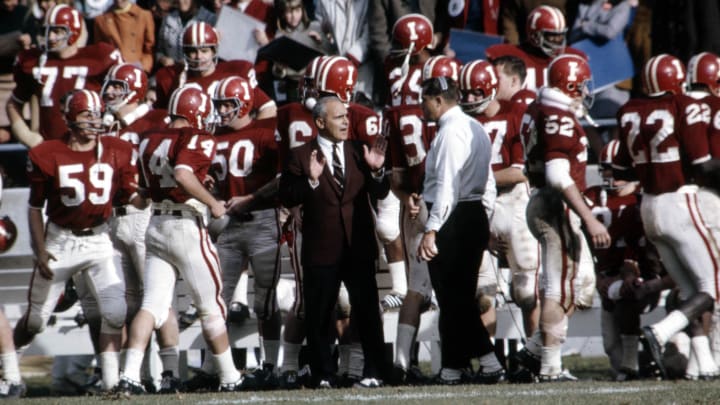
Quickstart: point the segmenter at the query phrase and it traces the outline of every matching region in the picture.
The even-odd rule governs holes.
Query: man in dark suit
[[[349,293],[353,319],[358,328],[365,360],[363,378],[356,386],[363,387],[376,387],[382,384],[380,377],[386,371],[383,332],[379,311],[377,286],[375,276],[377,252],[373,217],[370,204],[371,198],[384,198],[390,189],[383,170],[386,142],[381,136],[371,148],[358,142],[347,140],[349,124],[347,109],[341,101],[334,96],[320,99],[313,110],[313,118],[320,134],[316,139],[292,150],[280,181],[280,200],[287,208],[302,204],[302,226],[303,244],[301,257],[304,274],[303,282],[308,346],[311,352],[311,369],[316,383],[322,388],[333,387],[335,367],[330,351],[332,312],[335,306],[341,280],[345,283]]]

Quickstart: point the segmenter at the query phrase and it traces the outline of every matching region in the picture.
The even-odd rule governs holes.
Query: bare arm
[[[23,105],[12,98],[9,98],[6,106],[6,110],[11,126],[11,131],[19,141],[29,148],[30,148],[42,142],[43,140],[42,136],[38,133],[31,130],[23,119],[22,114]]]
[[[570,207],[583,221],[595,247],[601,248],[610,246],[611,240],[610,236],[604,225],[597,220],[585,202],[581,194],[574,183],[562,190],[562,194],[565,201]]]
[[[497,187],[504,187],[509,186],[527,181],[527,179],[524,174],[522,170],[516,167],[509,167],[494,172],[495,179]]]

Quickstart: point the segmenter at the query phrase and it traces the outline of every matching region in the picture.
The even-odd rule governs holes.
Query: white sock
[[[528,338],[526,342],[525,347],[529,352],[535,355],[539,358],[542,356],[542,336],[539,327],[533,334],[530,338]]]
[[[248,271],[241,272],[241,274],[235,289],[233,293],[232,302],[238,302],[248,306],[247,298],[248,282]]]
[[[297,371],[299,368],[299,355],[301,348],[301,344],[293,343],[283,342],[283,360],[282,371]]]
[[[621,367],[631,370],[637,371],[639,370],[638,357],[638,351],[639,335],[620,335],[621,340],[622,344],[622,356]]]
[[[350,345],[349,355],[348,370],[348,376],[359,377],[359,378],[363,377],[364,361],[364,357],[361,344],[357,343],[354,343]]]
[[[140,382],[140,371],[142,364],[144,356],[144,351],[139,350],[130,348],[126,350],[125,366],[124,364],[123,372],[124,376],[136,382]],[[103,365],[103,374],[105,373]],[[102,360],[102,353],[101,358]]]
[[[18,357],[16,352],[12,351],[13,352],[4,353],[0,354],[0,361],[2,362],[3,374],[3,378],[9,382],[16,383],[21,381],[21,377],[19,369]]]
[[[661,346],[665,344],[669,340],[671,336],[685,328],[689,323],[687,318],[680,310],[674,310],[668,314],[665,318],[651,326]]]
[[[697,357],[695,352],[691,346],[685,373],[686,377],[693,378],[697,378],[699,375],[699,366]]]
[[[119,380],[119,352],[100,352],[102,375],[103,388],[106,390],[110,390],[118,384]],[[138,375],[139,373],[139,366],[138,368]]]
[[[217,374],[216,362],[213,360],[211,351],[209,349],[205,349],[205,355],[204,360],[201,366],[201,370],[205,373],[211,375]]]
[[[179,355],[178,346],[173,346],[171,347],[163,348],[158,351],[158,354],[161,360],[163,367],[163,371],[171,371],[174,377],[179,377]]]
[[[484,355],[479,358],[479,364],[481,368],[482,372],[489,373],[495,372],[501,370],[503,366],[499,362],[494,352],[491,352]]]
[[[460,379],[462,375],[462,371],[458,369],[446,368],[442,368],[441,371],[441,377],[443,380],[450,381],[458,380]]]
[[[391,277],[392,285],[392,291],[393,291],[403,296],[407,294],[407,281],[405,265],[405,261],[398,261],[396,262],[388,263],[388,269]]]
[[[562,372],[561,349],[562,345],[557,345],[555,346],[542,346],[542,352],[541,367],[540,374],[543,375],[554,376],[558,375]]]
[[[263,340],[263,345],[265,353],[264,363],[272,364],[274,367],[278,365],[278,357],[279,353],[280,341],[278,340]]]
[[[337,346],[338,350],[338,362],[339,360],[338,368],[338,374],[342,376],[347,373],[349,369],[350,353],[350,345],[341,344]]]
[[[696,336],[691,338],[691,343],[692,351],[695,352],[698,362],[699,374],[704,375],[714,375],[718,373],[718,368],[713,359],[709,344],[709,340],[707,336]]]
[[[398,323],[397,329],[396,346],[396,354],[395,365],[402,367],[406,371],[410,364],[410,354],[414,340],[415,340],[416,327],[408,324]]]
[[[211,353],[211,357],[212,356],[218,370],[219,370],[219,374],[221,383],[232,383],[237,382],[240,378],[240,374],[235,367],[232,356],[229,346],[223,353],[215,355]]]

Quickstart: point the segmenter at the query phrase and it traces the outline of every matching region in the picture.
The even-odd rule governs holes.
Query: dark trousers
[[[336,364],[331,356],[330,345],[335,341],[331,332],[333,315],[339,292],[340,282],[344,281],[347,288],[352,309],[351,318],[359,334],[364,355],[364,377],[382,378],[387,366],[384,354],[384,334],[379,309],[379,300],[375,275],[375,261],[353,261],[346,259],[337,265],[325,266],[304,266],[303,291],[305,302],[305,321],[307,342],[311,358],[310,363],[314,380],[318,382],[322,380],[335,381]]]
[[[481,320],[475,297],[479,267],[489,239],[489,226],[488,219],[481,201],[459,202],[436,236],[436,244],[439,254],[428,263],[431,280],[440,308],[439,327],[442,355],[442,367],[457,369],[469,367],[471,359],[492,352],[494,349],[487,330]]]

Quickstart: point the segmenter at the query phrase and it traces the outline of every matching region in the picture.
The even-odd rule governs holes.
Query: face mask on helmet
[[[101,91],[101,95],[104,103],[110,111],[116,112],[126,104],[142,102],[145,97],[148,81],[147,76],[141,69],[129,64],[121,64],[113,67],[107,75]]]
[[[52,52],[58,52],[77,42],[81,33],[82,29],[83,20],[79,12],[71,7],[63,4],[59,4],[48,10],[45,16],[44,22],[45,38],[45,50]]]
[[[560,10],[554,7],[548,6],[541,6],[534,9],[528,16],[526,22],[526,33],[529,43],[539,49],[545,54],[550,57],[555,57],[563,53],[566,46],[566,36],[567,28],[564,16]]]
[[[249,84],[244,78],[237,76],[232,76],[222,80],[216,87],[214,93],[212,101],[215,109],[219,126],[228,126],[236,118],[241,118],[247,116],[250,112],[253,106],[254,93],[251,89]]]
[[[552,60],[548,68],[548,86],[555,88],[574,100],[581,102],[586,110],[590,109],[594,100],[594,84],[590,67],[585,59],[577,55],[568,54],[564,54]]]
[[[211,25],[203,22],[192,24],[186,28],[183,34],[182,41],[184,58],[188,69],[194,71],[206,71],[214,67],[218,63],[217,49],[219,44],[219,40],[217,32]]]
[[[73,132],[79,135],[96,135],[106,132],[106,128],[103,122],[102,117],[104,107],[100,98],[96,92],[88,90],[77,90],[66,99],[64,107],[64,116],[68,126]]]
[[[465,64],[460,71],[459,82],[460,90],[462,94],[461,107],[466,113],[479,114],[485,111],[492,100],[496,97],[498,86],[498,79],[494,67],[486,61],[478,60]]]

